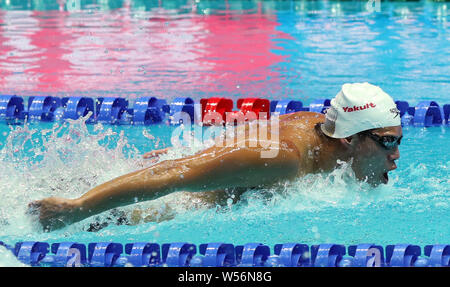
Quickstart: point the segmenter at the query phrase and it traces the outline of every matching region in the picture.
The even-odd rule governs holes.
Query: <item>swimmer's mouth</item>
[[[392,171],[398,168],[397,167],[397,166],[395,162],[392,162],[392,166],[386,170],[383,174],[383,183],[386,184],[388,183],[389,179],[388,172]]]
[[[384,174],[383,172],[383,180],[384,178],[383,182],[386,184],[387,184],[389,180],[388,173],[389,172],[385,172]]]

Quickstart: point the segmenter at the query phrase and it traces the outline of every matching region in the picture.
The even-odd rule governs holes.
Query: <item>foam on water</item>
[[[112,149],[108,148],[108,140],[116,134],[110,128],[104,129],[100,124],[94,127],[95,133],[89,133],[85,124],[85,118],[77,121],[72,121],[62,125],[56,123],[49,129],[43,129],[39,132],[30,125],[18,126],[12,129],[0,154],[0,160],[4,170],[1,174],[0,187],[2,191],[1,212],[0,218],[3,224],[2,234],[26,234],[33,230],[34,225],[25,214],[27,203],[37,199],[52,196],[57,196],[71,198],[77,197],[99,184],[117,176],[137,169],[142,161],[134,160],[136,151],[124,152],[124,148],[128,145],[122,131],[115,143],[116,147]],[[100,143],[106,140],[106,144],[102,145]]]

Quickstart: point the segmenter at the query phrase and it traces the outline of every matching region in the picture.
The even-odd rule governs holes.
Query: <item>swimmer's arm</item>
[[[281,180],[290,179],[299,174],[299,154],[294,145],[288,142],[281,142],[279,152],[275,158],[261,158],[261,151],[257,148],[236,148],[226,147],[222,148],[212,147],[197,155],[177,160],[168,160],[142,170],[119,177],[94,188],[73,202],[76,212],[72,212],[73,222],[75,222],[110,209],[143,201],[153,200],[177,191],[207,191],[228,188],[246,188],[275,183]]]
[[[239,200],[241,195],[246,190],[232,189],[229,194],[224,190],[220,190],[204,192],[200,192],[184,193],[185,199],[177,203],[177,207],[181,204],[183,209],[188,210],[194,210],[205,207],[209,208],[219,206],[224,206],[230,203],[235,203]],[[172,206],[166,203],[162,203],[162,209],[160,203],[157,208],[151,207],[144,210],[137,208],[132,211],[129,217],[130,224],[135,225],[141,222],[159,222],[173,219],[175,217],[176,213]]]

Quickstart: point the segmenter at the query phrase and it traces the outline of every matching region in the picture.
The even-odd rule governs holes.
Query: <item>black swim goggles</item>
[[[379,144],[384,148],[387,150],[391,150],[396,148],[397,146],[401,144],[401,139],[402,141],[403,136],[398,137],[396,136],[389,136],[391,135],[385,136],[381,136],[374,134],[369,131],[364,131],[366,132],[361,133],[368,136]]]

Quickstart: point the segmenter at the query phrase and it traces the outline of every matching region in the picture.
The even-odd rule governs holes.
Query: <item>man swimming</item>
[[[68,199],[53,197],[33,202],[29,205],[31,210],[38,213],[40,222],[47,231],[57,229],[114,208],[144,201],[153,200],[178,191],[199,192],[209,194],[210,200],[214,200],[226,189],[243,190],[258,187],[267,187],[299,177],[309,173],[329,172],[336,168],[340,161],[349,162],[357,179],[375,185],[388,182],[388,172],[396,168],[395,160],[400,157],[398,147],[402,137],[402,131],[399,113],[392,98],[378,87],[367,83],[343,84],[341,90],[331,102],[331,107],[327,110],[326,115],[310,112],[300,112],[279,116],[279,144],[276,156],[269,158],[261,157],[262,145],[255,147],[230,145],[210,147],[194,155],[175,160],[166,160],[150,167],[121,176],[98,186],[76,199]]]

